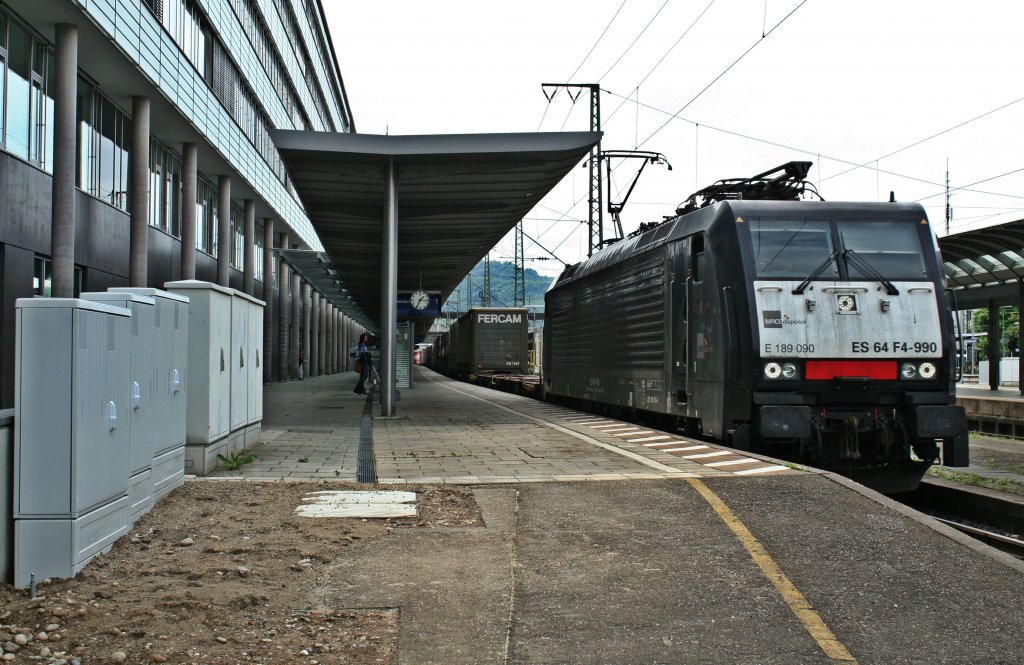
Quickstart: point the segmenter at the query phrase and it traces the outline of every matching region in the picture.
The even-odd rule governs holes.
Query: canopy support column
[[[381,415],[385,417],[395,416],[396,388],[396,346],[397,300],[398,236],[398,168],[394,160],[390,158],[385,170],[385,193],[382,243],[381,312],[381,328],[380,332],[381,354],[381,376],[380,393]]]

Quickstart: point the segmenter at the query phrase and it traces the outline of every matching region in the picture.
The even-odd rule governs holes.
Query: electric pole
[[[522,220],[516,225],[513,278],[514,284],[513,306],[518,307],[525,306],[526,302],[525,287],[524,250]]]
[[[591,150],[589,161],[589,182],[590,188],[588,218],[588,257],[603,244],[603,213],[600,162],[601,145],[599,141]],[[599,84],[542,83],[542,92],[550,103],[559,89],[565,89],[574,104],[585,89],[590,91],[590,131],[599,133],[601,129],[600,112],[600,89]]]
[[[483,307],[491,307],[491,269],[489,253],[484,256],[484,263],[483,286],[481,296],[481,303]]]
[[[947,237],[950,233],[950,229],[952,217],[952,211],[950,203],[949,176],[949,169],[948,156],[947,158],[945,188],[945,199],[946,203],[945,208],[945,227]]]

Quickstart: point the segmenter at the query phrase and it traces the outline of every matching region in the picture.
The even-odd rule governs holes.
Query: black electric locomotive
[[[581,404],[600,411],[666,420],[690,433],[715,438],[739,449],[750,449],[847,473],[886,492],[913,489],[928,466],[940,458],[949,466],[967,465],[966,422],[962,408],[954,405],[954,332],[936,243],[921,205],[894,203],[843,203],[797,200],[809,187],[803,180],[810,163],[800,162],[745,180],[723,181],[694,195],[674,217],[605,248],[586,261],[566,268],[547,294],[543,376],[546,398]]]

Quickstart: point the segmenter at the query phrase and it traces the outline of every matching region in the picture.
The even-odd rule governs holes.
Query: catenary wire
[[[711,0],[694,20],[666,52],[661,57],[655,65],[651,67],[641,80],[636,84],[636,88],[642,86],[646,81],[690,32],[707,12],[718,0]],[[611,120],[622,107],[628,99],[624,99],[605,119],[606,123]]]
[[[778,28],[797,12],[809,0],[800,0],[802,1],[787,14],[760,38],[710,82],[699,92],[685,104],[670,118],[637,146],[638,148],[644,145],[652,138],[663,130],[670,122],[704,94],[709,89],[723,77]]]
[[[649,28],[671,0],[666,0],[659,8],[644,27],[608,69],[598,78],[597,83],[600,83],[620,62]]]
[[[623,0],[622,2],[596,41],[580,63],[566,81],[571,82],[578,72],[586,62],[601,41],[616,19],[628,0]],[[546,106],[536,131],[539,132],[550,107],[550,100]],[[565,123],[563,122],[563,128]]]
[[[769,30],[765,33],[763,32],[762,37],[751,46],[721,73],[713,80],[708,84],[695,96],[661,126],[635,147],[638,148],[647,143],[652,138],[666,127],[670,122],[687,108],[691,104],[709,89],[729,71],[744,58],[759,44],[764,41],[765,38],[773,32],[785,22],[798,10],[807,2],[807,0],[803,0],[787,14]],[[564,214],[567,216],[575,206],[579,204],[583,199],[582,198],[573,203],[571,209]],[[608,27],[614,22],[615,18],[614,16]],[[618,10],[615,15],[618,16]],[[576,72],[572,73],[574,77]],[[636,103],[640,103],[638,99]],[[598,42],[601,41],[599,37]],[[592,47],[591,52],[594,51]],[[569,239],[567,235],[566,240]],[[594,47],[596,48],[596,42]],[[580,66],[582,68],[582,62]],[[576,71],[580,69],[578,67]]]
[[[964,121],[925,138],[919,140],[882,156],[851,168],[836,174],[831,175],[819,181],[819,183],[844,175],[858,169],[870,166],[873,163],[893,156],[901,152],[908,150],[949,132],[953,131],[985,117],[1014,105],[1024,100],[1024,97],[1022,97]]]
[[[821,158],[852,166],[857,166],[858,162],[840,158],[809,149],[797,147],[706,124],[701,123],[700,127],[739,138],[810,155],[816,155],[819,159],[819,163]],[[944,187],[941,183],[879,168],[880,173],[930,185]],[[635,102],[646,108],[663,114],[673,116],[669,119],[680,120],[695,125],[699,124],[695,121],[673,114],[666,110],[645,103]],[[981,190],[969,189],[970,186],[964,186],[963,191],[988,195],[1012,198],[1024,198],[1024,196]],[[618,93],[602,88],[602,92],[630,101],[634,100]]]

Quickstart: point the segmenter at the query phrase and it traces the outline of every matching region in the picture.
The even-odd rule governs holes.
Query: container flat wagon
[[[528,372],[529,353],[528,348],[528,310],[524,308],[475,308],[460,317],[450,331],[449,336],[447,370],[457,374],[502,373],[521,374]]]

